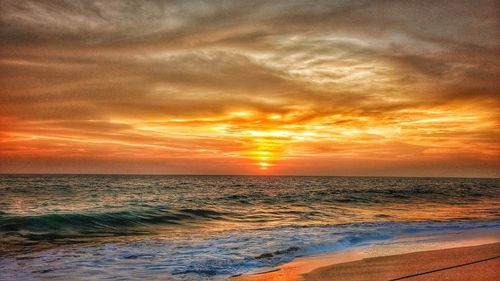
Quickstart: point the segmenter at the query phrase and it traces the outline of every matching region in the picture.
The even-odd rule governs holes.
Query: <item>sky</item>
[[[496,1],[333,1],[33,1],[1,0],[0,5],[0,173],[90,173],[320,175],[500,177],[500,4]]]

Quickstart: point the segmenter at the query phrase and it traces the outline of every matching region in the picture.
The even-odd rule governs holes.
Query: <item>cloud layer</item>
[[[262,172],[274,174],[296,174],[500,176],[500,95],[500,52],[499,5],[494,1],[145,1],[1,1],[0,8],[1,172],[68,172],[253,174]]]

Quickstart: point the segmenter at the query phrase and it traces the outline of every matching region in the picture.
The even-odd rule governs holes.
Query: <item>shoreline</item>
[[[497,233],[484,233],[480,231],[467,231],[463,233],[454,233],[443,235],[429,235],[400,237],[393,240],[363,246],[336,252],[332,252],[297,258],[289,262],[274,268],[267,268],[237,276],[230,277],[229,281],[312,281],[343,280],[388,280],[410,275],[487,259],[493,256],[499,256],[499,258],[465,266],[438,272],[429,275],[438,276],[442,279],[426,279],[427,275],[408,278],[402,280],[495,280],[489,278],[500,265],[500,237]],[[475,279],[446,279],[447,275],[457,272],[464,276],[472,276],[469,268],[478,269],[486,274],[485,279],[480,276],[473,275]]]

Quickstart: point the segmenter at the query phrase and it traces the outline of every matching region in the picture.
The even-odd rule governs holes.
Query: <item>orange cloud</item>
[[[0,172],[170,173],[205,174],[295,174],[500,176],[499,82],[498,19],[494,13],[495,1],[485,1],[475,5],[466,2],[445,3],[439,0],[434,4],[350,1],[335,3],[327,1],[311,5],[308,1],[247,3],[239,1],[208,6],[188,1],[139,4],[143,14],[131,16],[133,4],[126,1],[119,7],[103,2],[91,7],[74,2],[61,3],[2,1],[0,44]]]

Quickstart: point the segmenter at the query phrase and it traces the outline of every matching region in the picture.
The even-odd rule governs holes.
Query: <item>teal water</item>
[[[69,273],[73,280],[87,280],[89,275],[98,280],[158,279],[177,280],[214,280],[264,267],[273,266],[290,260],[297,256],[342,249],[393,238],[398,235],[428,232],[442,233],[476,229],[500,230],[500,179],[330,177],[262,177],[240,176],[126,176],[104,175],[4,175],[0,177],[0,274],[4,280],[32,280],[49,279],[64,280]]]

